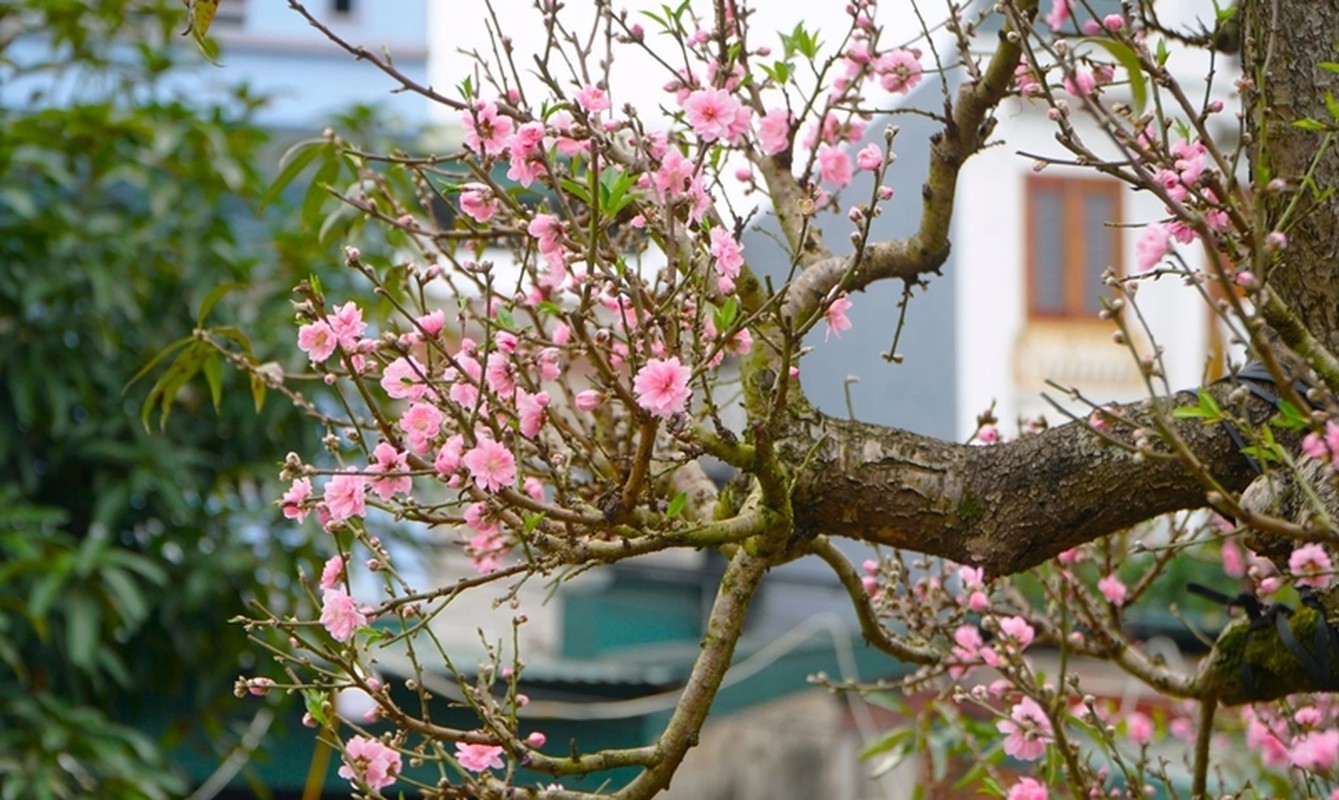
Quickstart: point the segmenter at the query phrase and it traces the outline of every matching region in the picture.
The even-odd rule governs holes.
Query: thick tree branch
[[[801,532],[840,535],[930,554],[985,568],[991,576],[1012,574],[1033,567],[1067,549],[1173,510],[1205,506],[1206,491],[1203,483],[1175,458],[1143,457],[1101,442],[1084,423],[1072,423],[1006,444],[984,447],[954,444],[870,424],[843,421],[816,415],[793,445],[810,454],[807,468],[798,477],[794,503],[796,526]],[[1223,427],[1190,420],[1173,423],[1210,474],[1227,490],[1240,491],[1256,476]],[[1161,399],[1120,407],[1118,414],[1151,428],[1152,406]],[[1264,402],[1250,400],[1251,422],[1260,423],[1274,411]],[[1226,405],[1230,386],[1218,385],[1210,389]],[[1113,433],[1127,439],[1132,431],[1122,426]]]
[[[894,278],[911,279],[939,269],[948,258],[949,238],[959,172],[970,156],[981,150],[993,128],[991,113],[1008,92],[1023,50],[1013,36],[1003,35],[980,80],[961,86],[947,126],[933,137],[929,170],[922,192],[922,214],[919,229],[909,239],[873,244],[862,253],[831,257],[810,264],[790,286],[782,312],[783,319],[802,320],[811,315],[830,291],[839,285],[849,290],[862,289],[876,281]],[[1021,13],[1036,8],[1035,0],[1018,2]],[[851,272],[858,256],[859,268]]]

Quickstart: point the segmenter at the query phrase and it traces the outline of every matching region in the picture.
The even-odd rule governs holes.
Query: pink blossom
[[[494,215],[498,207],[498,201],[486,185],[478,183],[466,183],[460,194],[459,202],[461,211],[480,224],[488,222]]]
[[[1049,800],[1049,794],[1045,785],[1030,777],[1024,777],[1010,788],[1004,800]]]
[[[479,396],[479,383],[483,374],[482,368],[477,359],[463,352],[456,356],[455,361],[460,370],[464,372],[464,378],[454,369],[449,370],[446,377],[453,382],[448,392],[450,399],[462,407],[471,408],[477,404]]]
[[[347,642],[352,638],[356,629],[365,626],[368,621],[366,616],[358,607],[354,599],[339,586],[324,589],[322,596],[322,608],[320,623],[336,641]]]
[[[305,506],[305,502],[311,495],[312,490],[310,478],[297,478],[282,496],[281,505],[283,513],[286,518],[302,522],[308,514],[309,509]]]
[[[1044,19],[1053,31],[1058,31],[1070,17],[1071,11],[1071,0],[1053,0],[1051,10]]]
[[[516,405],[519,420],[519,424],[522,435],[533,439],[538,433],[546,420],[546,410],[550,402],[550,396],[544,391],[532,394],[522,388],[517,388]]]
[[[1124,26],[1124,21],[1120,14],[1109,14],[1102,19],[1102,24],[1105,29],[1111,32],[1115,32],[1121,30]]]
[[[1039,705],[1031,697],[1025,697],[1010,711],[1010,718],[1001,720],[996,723],[997,730],[1006,736],[1003,745],[1005,752],[1009,755],[1020,760],[1031,761],[1038,759],[1044,754],[1053,730],[1050,720]]]
[[[490,769],[502,769],[504,765],[501,756],[503,750],[501,746],[456,742],[456,758],[462,768],[472,772],[481,773]]]
[[[906,94],[918,84],[922,78],[922,69],[919,63],[919,55],[916,51],[905,49],[897,49],[879,57],[874,63],[875,71],[880,77],[881,84],[886,91],[897,94]]]
[[[574,398],[574,404],[577,409],[584,412],[592,411],[600,405],[604,399],[603,393],[596,390],[585,390],[576,394]]]
[[[308,354],[311,361],[317,364],[324,362],[333,354],[338,344],[338,339],[328,323],[323,320],[319,320],[300,327],[298,334],[298,343],[299,349]]]
[[[784,107],[768,111],[759,121],[757,136],[762,152],[767,155],[775,155],[784,151],[789,146],[790,126],[790,114]]]
[[[352,300],[337,307],[328,317],[328,323],[340,346],[350,351],[356,350],[360,340],[368,325],[362,318],[362,311]]]
[[[1100,579],[1097,586],[1110,604],[1119,607],[1124,604],[1127,596],[1127,588],[1117,575],[1113,573]]]
[[[324,502],[330,514],[331,523],[340,522],[351,517],[364,517],[366,512],[365,501],[366,480],[363,476],[350,472],[334,475],[324,489]]]
[[[415,402],[402,416],[398,423],[408,437],[410,449],[417,453],[422,454],[428,451],[431,443],[440,431],[443,417],[439,409],[432,404]]]
[[[593,113],[610,109],[612,105],[605,91],[594,85],[582,87],[576,94],[577,103],[588,112]]]
[[[463,455],[462,462],[480,488],[489,492],[496,492],[511,486],[515,482],[516,472],[514,456],[508,448],[490,438],[482,438],[475,447]]]
[[[860,169],[868,171],[875,171],[883,164],[884,158],[882,149],[875,143],[870,143],[860,150],[857,154],[856,162]]]
[[[735,238],[724,227],[713,227],[710,233],[710,252],[716,260],[715,265],[717,273],[721,276],[732,279],[737,278],[744,262],[742,255],[743,248]]]
[[[448,438],[445,444],[439,450],[434,460],[434,468],[439,475],[448,476],[461,468],[464,444],[462,435],[457,434]]]
[[[1334,766],[1339,754],[1339,730],[1331,729],[1305,733],[1293,740],[1290,756],[1291,763],[1302,769],[1327,772]]]
[[[1136,257],[1138,269],[1142,272],[1152,269],[1170,251],[1169,233],[1166,225],[1162,223],[1153,223],[1146,227],[1143,234],[1136,244]]]
[[[445,315],[442,309],[438,309],[428,314],[417,317],[415,321],[418,327],[422,330],[424,334],[430,337],[437,337],[443,329],[445,324]]]
[[[547,741],[547,738],[545,734],[539,731],[533,731],[526,737],[525,742],[527,745],[533,748],[538,749],[543,747]]]
[[[488,355],[485,377],[490,390],[500,396],[505,397],[511,395],[516,389],[514,365],[511,359],[504,352],[494,351]]]
[[[962,676],[966,672],[966,668],[980,660],[981,656],[980,651],[984,642],[979,629],[974,625],[961,625],[953,632],[954,645],[950,653],[952,662],[949,667],[949,675],[955,679]]]
[[[374,450],[373,455],[374,462],[367,467],[366,472],[372,474],[382,474],[393,473],[390,477],[371,478],[372,490],[383,500],[388,500],[397,493],[409,493],[412,488],[412,478],[404,473],[408,472],[407,454],[397,450],[387,442],[380,442]]]
[[[853,176],[853,171],[850,157],[841,145],[830,145],[825,143],[819,146],[817,157],[820,174],[823,181],[832,185],[839,189],[849,184]]]
[[[426,393],[427,389],[423,376],[427,375],[426,368],[411,356],[398,358],[384,368],[380,384],[391,399],[406,399],[417,401]]]
[[[1234,540],[1223,540],[1221,548],[1221,557],[1225,574],[1234,578],[1242,578],[1246,572],[1245,561],[1240,548]]]
[[[681,364],[677,356],[666,359],[650,359],[634,378],[633,388],[638,404],[655,417],[667,418],[684,410],[692,391],[688,386],[692,371],[686,366]]]
[[[748,129],[750,115],[748,109],[741,104],[737,98],[725,91],[717,89],[701,89],[690,93],[683,102],[687,121],[695,133],[706,142],[725,141],[733,144],[742,132]]]
[[[1000,618],[999,627],[1001,636],[1012,642],[1020,652],[1028,647],[1033,641],[1035,634],[1034,630],[1023,617],[1016,616]]]
[[[1308,586],[1324,590],[1331,584],[1333,565],[1330,557],[1324,546],[1318,543],[1311,543],[1296,548],[1289,557],[1289,570],[1296,579],[1295,583],[1300,586]]]
[[[397,776],[402,768],[401,754],[378,740],[359,736],[351,737],[345,744],[343,759],[345,763],[338,770],[339,777],[352,781],[359,781],[374,790],[379,790],[395,782]]]
[[[322,589],[330,589],[335,588],[340,579],[343,577],[345,568],[345,561],[342,555],[336,554],[326,561],[323,567],[320,579],[320,585]]]
[[[1090,96],[1096,87],[1097,81],[1093,73],[1087,70],[1076,70],[1072,77],[1065,77],[1063,85],[1067,93],[1075,97],[1082,98]]]
[[[514,127],[510,119],[504,116],[499,116],[496,104],[491,102],[478,103],[471,113],[464,114],[463,124],[466,131],[465,146],[476,153],[492,156],[500,155],[503,151]]]
[[[852,304],[846,295],[840,295],[833,300],[823,312],[827,323],[827,330],[825,334],[825,340],[834,333],[839,339],[841,331],[848,330],[853,326],[847,315],[847,311],[851,308]]]
[[[1128,737],[1136,744],[1143,745],[1150,744],[1153,740],[1155,732],[1153,721],[1148,715],[1138,711],[1133,711],[1128,715],[1126,720]]]

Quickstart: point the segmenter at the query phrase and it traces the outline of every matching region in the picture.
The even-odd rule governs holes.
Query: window
[[[1054,178],[1029,175],[1026,182],[1026,244],[1028,311],[1034,317],[1095,319],[1101,308],[1100,296],[1105,292],[1101,276],[1108,267],[1120,269],[1122,264],[1121,231],[1116,225],[1121,219],[1121,187],[1117,182],[1095,179]]]
[[[340,15],[350,15],[354,9],[354,4],[353,0],[333,0],[332,5],[333,12]]]

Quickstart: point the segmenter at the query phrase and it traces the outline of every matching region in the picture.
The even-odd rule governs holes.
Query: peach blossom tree
[[[848,594],[865,639],[911,669],[897,688],[922,698],[921,713],[977,766],[963,779],[977,791],[1015,798],[1143,794],[1189,774],[1195,796],[1250,796],[1263,784],[1320,797],[1334,791],[1339,748],[1329,691],[1339,685],[1333,575],[1339,324],[1337,119],[1330,49],[1339,14],[1331,5],[1244,0],[1189,27],[1160,20],[1160,4],[1126,1],[1098,14],[1083,0],[921,5],[909,29],[885,28],[872,0],[829,6],[781,34],[755,27],[743,0],[718,0],[627,11],[603,2],[579,24],[561,2],[539,1],[524,24],[544,26],[548,41],[538,53],[519,52],[495,10],[472,71],[453,87],[423,85],[398,71],[390,57],[348,43],[296,0],[289,5],[351,54],[456,115],[463,137],[443,153],[370,152],[332,133],[290,152],[281,181],[318,162],[317,189],[341,201],[320,234],[343,236],[350,283],[337,289],[306,282],[296,289],[298,368],[256,363],[225,336],[199,331],[264,391],[281,391],[326,432],[324,453],[293,453],[284,465],[283,515],[328,530],[334,554],[297,609],[260,609],[246,625],[283,668],[285,679],[242,678],[238,690],[303,692],[316,733],[341,751],[343,776],[366,795],[417,789],[425,797],[590,798],[564,780],[630,766],[637,775],[612,796],[647,799],[664,790],[698,737],[734,654],[747,609],[773,566],[817,557]],[[1011,435],[987,412],[967,444],[820,414],[805,397],[806,336],[841,336],[864,289],[882,281],[930,287],[946,262],[960,170],[993,139],[1005,107],[1043,115],[1068,156],[1038,160],[1097,172],[1160,201],[1165,213],[1141,222],[1134,275],[1112,264],[1102,315],[1145,377],[1147,399],[1118,405],[1063,387],[1087,411]],[[638,747],[584,752],[526,726],[524,654],[497,645],[477,670],[454,664],[426,621],[449,617],[460,598],[479,591],[516,604],[514,626],[527,624],[517,589],[673,549],[715,550],[727,561],[693,668],[660,735]],[[1180,280],[1212,309],[1252,369],[1200,388],[1168,386],[1158,346],[1143,332],[1138,287],[1150,279]],[[1221,594],[1239,612],[1210,639],[1200,664],[1177,669],[1154,656],[1124,625],[1127,612],[1185,589],[1186,568],[1240,591]],[[439,586],[418,585],[380,535],[390,521],[454,542],[477,573]],[[1117,715],[1081,683],[1079,660],[1110,661],[1167,701]],[[424,673],[450,672],[478,724],[456,729],[433,719]],[[937,127],[926,163],[897,162],[893,109],[930,118]],[[752,264],[742,234],[762,221],[779,233],[789,260],[774,281]],[[630,57],[658,64],[663,91],[651,102],[619,95],[611,75]],[[408,653],[415,703],[397,701],[376,663],[390,649]],[[924,745],[924,725],[893,731],[869,753],[885,762]],[[916,215],[914,234],[878,241],[872,223],[882,214]],[[367,719],[340,716],[332,696],[353,688],[374,701]],[[880,556],[855,565],[833,544],[841,536],[877,545]],[[892,197],[893,169],[922,183],[919,197]],[[382,588],[376,599],[354,598],[349,579],[362,572]],[[707,457],[728,465],[736,476],[722,488],[702,468]],[[1205,66],[1192,83],[1172,66],[1196,52]],[[1005,756],[1037,767],[1026,779],[1005,768]]]

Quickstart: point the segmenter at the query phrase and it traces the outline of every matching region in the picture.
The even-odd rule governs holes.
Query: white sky
[[[472,61],[457,51],[477,48],[492,60],[484,12],[461,13],[459,3],[430,0],[428,7],[430,54],[429,79],[438,91],[451,96],[463,77],[473,71]],[[845,0],[755,0],[757,8],[750,20],[750,45],[768,45],[779,56],[781,49],[777,30],[791,31],[800,20],[808,29],[821,31],[820,40],[832,48],[849,27]],[[609,82],[611,98],[616,109],[629,101],[649,118],[660,103],[673,99],[661,90],[670,77],[666,69],[632,47],[615,45],[613,69]],[[514,43],[518,69],[527,74],[533,69],[532,55],[543,49],[547,34],[533,0],[493,0],[492,5]],[[919,36],[920,29],[910,0],[886,0],[877,9],[876,20],[886,28],[882,46],[904,45]],[[621,3],[614,1],[615,9],[627,8],[629,22],[641,22],[651,43],[664,42],[657,50],[667,51],[672,40],[657,32],[658,24],[638,12],[649,9],[659,13],[661,3],[643,0]],[[562,14],[571,31],[589,34],[594,5],[588,0],[567,0]],[[943,0],[925,0],[922,11],[931,26],[945,15]],[[689,7],[707,24],[711,23],[711,0],[692,0]],[[449,111],[435,109],[429,113],[442,122],[455,121]],[[571,72],[559,76],[569,83]]]

